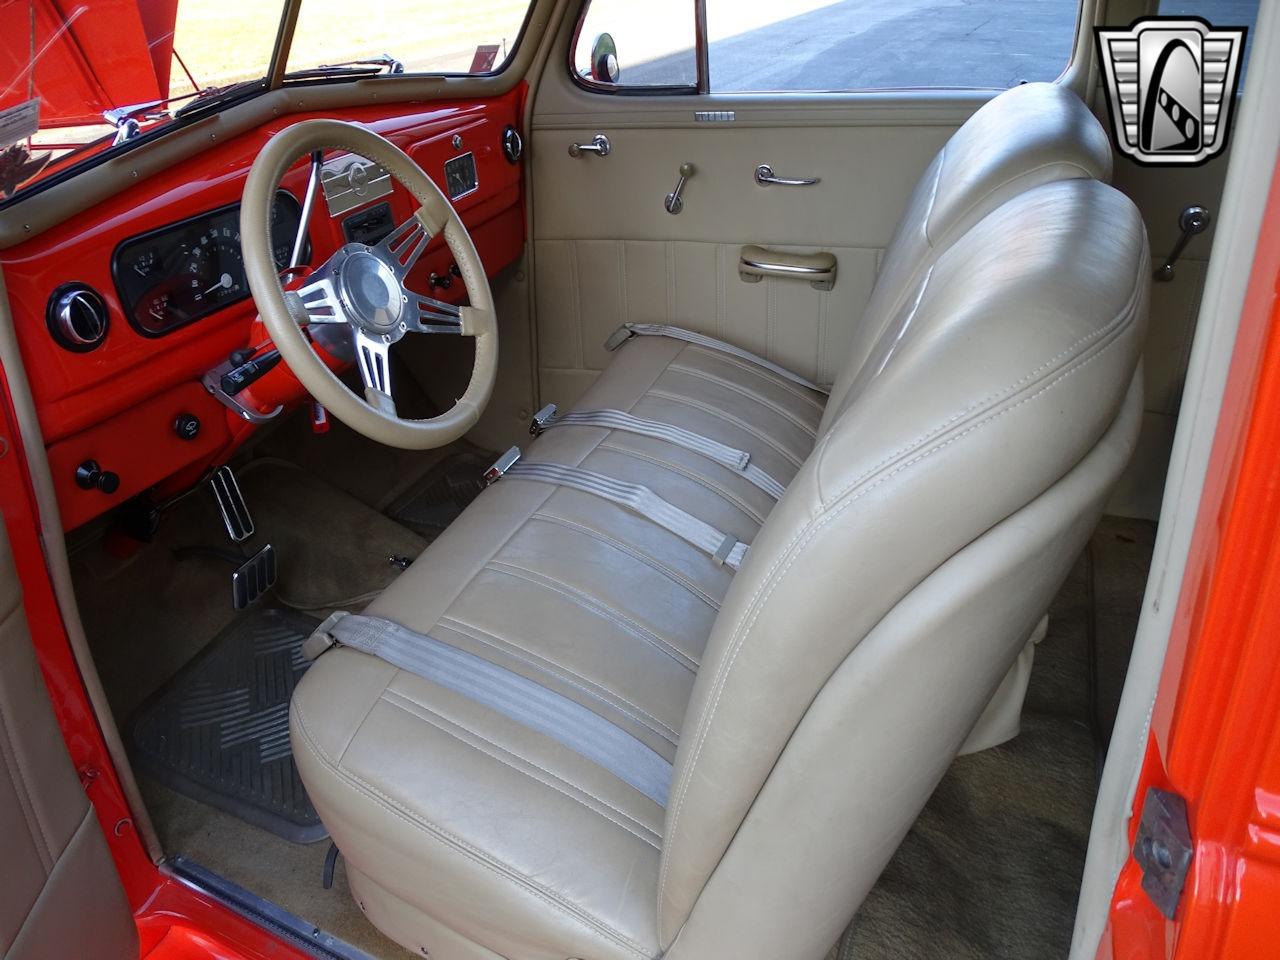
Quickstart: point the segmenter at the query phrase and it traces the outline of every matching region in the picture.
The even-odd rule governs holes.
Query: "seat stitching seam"
[[[1048,161],[998,183],[980,197],[972,201],[955,219],[955,223],[960,223],[981,204],[989,200],[996,193],[1051,167],[1073,168],[1080,172],[1080,176],[1064,178],[1062,182],[1079,179],[1094,180],[1095,175],[1074,161],[1057,159]],[[928,235],[928,220],[926,220],[926,238]],[[928,217],[932,216],[932,206]],[[930,240],[930,247],[934,242]]]
[[[673,581],[715,610],[720,610],[720,603],[682,574],[626,543],[579,522],[554,514],[539,511],[530,518],[568,527],[618,550]]]
[[[799,530],[781,550],[761,580],[769,585],[766,591],[759,592],[732,628],[731,653],[712,679],[714,698],[693,724],[694,739],[691,757],[682,769],[689,772],[695,767],[734,664],[765,605],[794,563],[801,549],[821,531],[861,498],[897,475],[972,433],[1044,394],[1101,356],[1121,339],[1116,337],[1095,353],[1069,366],[1037,391],[969,426],[965,430],[898,466],[865,488],[845,487],[839,506],[824,511]],[[669,819],[668,837],[675,838],[690,779],[688,775],[680,777]],[[670,859],[664,856],[659,881],[658,909],[660,917]]]
[[[767,370],[733,355],[690,343],[687,348],[691,352],[722,362],[755,376],[764,382],[781,390],[813,407],[820,415],[824,409],[824,404],[806,393],[803,388]]]
[[[674,364],[668,365],[668,371],[678,372],[690,377],[714,384],[730,392],[743,397],[786,420],[812,438],[816,436],[814,425],[803,420],[785,408],[745,388],[724,379],[688,366],[678,366]]]
[[[378,802],[393,816],[444,845],[459,851],[496,876],[509,882],[519,890],[542,901],[560,913],[596,933],[633,952],[644,960],[651,960],[650,955],[635,941],[603,921],[582,911],[553,891],[538,884],[521,874],[513,867],[489,855],[484,851],[424,817],[412,812],[352,771],[334,762],[312,736],[302,707],[295,698],[293,704],[298,716],[298,727],[303,744],[316,759],[327,767],[351,790],[364,794]]]
[[[675,746],[678,732],[625,697],[602,684],[582,676],[559,662],[506,639],[492,634],[476,625],[446,614],[437,622],[453,630],[553,676],[596,700],[603,700],[618,711]],[[525,657],[513,653],[509,647],[529,655]],[[613,702],[610,698],[620,701],[625,707]],[[639,715],[633,714],[625,708],[629,707]]]
[[[696,672],[696,667],[678,647],[610,605],[565,582],[536,570],[502,560],[493,560],[487,565],[489,569],[539,586],[543,586],[572,600],[584,609],[613,622],[627,633],[653,646],[660,648],[663,653],[691,672]]]
[[[611,451],[629,457],[647,462],[683,477],[715,494],[736,508],[759,526],[765,522],[765,517],[744,502],[733,492],[709,477],[703,476],[680,464],[637,450],[615,445],[606,438],[597,448]],[[708,463],[716,463],[708,458]]]
[[[717,408],[686,396],[655,388],[646,393],[646,397],[655,397],[690,406],[700,410],[735,426],[764,443],[798,469],[803,465],[803,459],[751,425]]]
[[[467,741],[444,724],[452,724],[484,743],[536,769],[569,788],[585,794],[656,837],[656,833],[617,807],[578,784],[564,778],[536,762],[501,745],[453,718],[448,717],[428,705],[392,689],[382,700],[390,706],[432,726],[461,743],[485,755],[509,768],[554,790],[656,849],[660,849],[655,839],[645,836],[591,806],[561,787],[540,778],[495,753]],[[402,700],[439,719],[443,724],[410,708],[397,700]]]
[[[897,448],[832,495],[833,499],[841,496],[846,491],[859,484],[896,459],[916,447],[933,439],[967,417],[984,409],[989,409],[993,403],[1009,397],[1090,341],[1107,337],[1124,329],[1124,320],[1129,317],[1136,300],[1140,294],[1145,277],[1140,277],[1126,304],[1116,316],[1104,326],[1080,338],[1069,346],[1044,362],[1029,373],[1001,390],[991,393],[919,436]],[[1084,354],[1078,351],[1077,358]]]

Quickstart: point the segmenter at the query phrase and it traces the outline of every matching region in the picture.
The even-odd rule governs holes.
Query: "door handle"
[[[597,133],[590,143],[571,143],[568,149],[569,156],[576,158],[588,153],[593,153],[603,157],[608,156],[611,151],[611,144],[606,135]]]
[[[814,185],[820,182],[820,178],[784,178],[776,176],[770,164],[761,164],[755,168],[755,181],[762,186],[774,185],[797,186],[807,186]]]
[[[741,248],[739,267],[740,280],[753,284],[767,277],[807,281],[817,290],[831,290],[835,283],[837,268],[837,259],[834,254],[827,252],[808,254],[787,253],[772,251],[757,245],[748,245]]]

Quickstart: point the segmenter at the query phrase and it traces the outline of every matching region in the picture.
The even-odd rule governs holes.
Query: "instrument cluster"
[[[249,297],[240,239],[239,202],[124,241],[116,249],[112,263],[112,274],[127,320],[140,334],[152,337],[162,336]],[[280,190],[273,205],[271,231],[273,255],[278,268],[283,269],[289,265],[302,211],[294,195]],[[309,259],[309,249],[304,247],[303,262]]]

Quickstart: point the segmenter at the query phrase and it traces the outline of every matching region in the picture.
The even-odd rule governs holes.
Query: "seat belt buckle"
[[[534,437],[540,436],[555,417],[558,411],[556,403],[549,403],[535,413],[531,419],[529,427],[529,433]]]
[[[330,633],[337,622],[349,614],[345,611],[336,611],[324,620],[303,643],[300,650],[303,657],[309,661],[313,661],[338,643]]]
[[[512,446],[495,461],[484,473],[482,478],[487,487],[501,479],[522,456],[519,446]]]
[[[635,335],[628,325],[624,324],[616,329],[608,338],[604,343],[604,347],[608,352],[612,352],[619,348],[620,346]]]

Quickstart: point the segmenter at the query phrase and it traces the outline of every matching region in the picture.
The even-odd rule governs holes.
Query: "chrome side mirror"
[[[592,44],[590,76],[592,80],[603,83],[616,84],[619,78],[620,72],[615,41],[610,33],[600,33]]]

